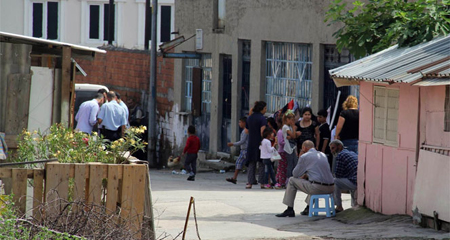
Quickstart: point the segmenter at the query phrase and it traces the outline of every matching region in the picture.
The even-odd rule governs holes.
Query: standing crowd
[[[358,102],[355,96],[349,96],[343,104],[336,126],[333,132],[327,122],[328,112],[320,109],[315,117],[311,108],[307,107],[300,110],[284,109],[280,111],[272,117],[266,119],[265,114],[267,110],[266,102],[258,101],[250,111],[249,118],[240,118],[239,125],[242,130],[239,141],[228,143],[228,146],[240,147],[240,153],[236,163],[236,169],[233,177],[225,180],[236,185],[238,175],[245,164],[248,171],[246,187],[248,190],[258,183],[262,189],[286,189],[283,202],[288,208],[282,213],[275,216],[280,217],[295,217],[293,208],[297,190],[304,192],[309,195],[305,201],[309,204],[310,196],[317,194],[334,194],[337,213],[343,210],[341,196],[342,190],[349,190],[352,198],[352,206],[356,205],[359,121]],[[309,211],[309,205],[301,213],[301,215],[307,215]]]
[[[77,120],[76,130],[89,134],[93,133],[94,128],[98,128],[97,133],[101,135],[110,142],[117,140],[124,136],[126,129],[130,126],[129,122],[130,112],[126,104],[122,100],[120,95],[118,92],[110,91],[108,92],[104,89],[99,89],[94,99],[86,101],[81,104],[75,118],[76,122]],[[139,115],[138,118],[142,117],[142,112],[135,112],[140,109],[134,106],[133,111],[133,115]]]

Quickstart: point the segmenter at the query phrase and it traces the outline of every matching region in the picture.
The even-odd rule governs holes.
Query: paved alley
[[[238,184],[235,185],[225,181],[225,177],[230,177],[233,173],[201,172],[196,176],[196,182],[186,182],[187,175],[174,175],[168,170],[151,170],[151,183],[154,208],[156,231],[157,239],[181,239],[181,235],[184,225],[190,197],[194,196],[200,239],[290,239],[328,239],[332,238],[353,239],[380,239],[393,238],[397,239],[424,238],[444,239],[450,237],[449,233],[435,231],[431,229],[424,229],[414,225],[409,217],[401,216],[389,217],[376,214],[365,215],[357,217],[343,218],[343,216],[351,211],[345,211],[334,218],[300,216],[299,212],[303,210],[306,205],[304,201],[306,195],[298,191],[295,209],[296,218],[276,218],[274,215],[283,211],[286,207],[281,202],[285,190],[271,190],[261,189],[257,186],[249,190],[245,189],[246,174],[238,176]],[[194,219],[194,213],[192,210],[185,239],[198,239]],[[350,208],[350,194],[343,194],[343,208]]]

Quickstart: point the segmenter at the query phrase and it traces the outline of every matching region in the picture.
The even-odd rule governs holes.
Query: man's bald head
[[[107,93],[108,102],[109,101],[116,100],[117,97],[116,96],[115,92],[111,91]]]
[[[307,141],[304,141],[302,145],[302,149],[306,152],[315,147],[313,142],[309,140],[305,140]]]

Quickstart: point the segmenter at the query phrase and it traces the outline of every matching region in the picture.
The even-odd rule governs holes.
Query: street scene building
[[[449,1],[353,0],[0,0],[0,235],[18,239],[303,239],[450,239],[450,8]]]
[[[187,38],[196,35],[174,49],[178,52],[190,53],[195,52],[200,54],[197,59],[175,59],[174,79],[180,84],[175,84],[175,95],[173,114],[180,116],[184,123],[195,124],[201,134],[202,149],[210,153],[231,151],[225,143],[238,139],[238,119],[248,114],[249,109],[255,101],[264,100],[268,105],[267,113],[273,113],[292,100],[297,101],[301,107],[311,106],[314,113],[323,108],[327,109],[334,100],[337,90],[327,71],[350,62],[352,58],[348,51],[338,52],[335,47],[335,40],[332,35],[340,26],[330,25],[324,22],[328,1],[272,1],[264,3],[260,1],[215,1],[196,0],[196,1],[175,1],[175,29],[178,35]],[[357,87],[347,88],[341,90],[357,95]],[[178,136],[184,132],[176,127],[171,130]],[[199,85],[193,78],[201,76]],[[196,68],[200,71],[197,75]]]

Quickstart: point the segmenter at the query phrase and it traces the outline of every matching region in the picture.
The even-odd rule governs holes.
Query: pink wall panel
[[[367,145],[366,151],[367,153],[365,161],[365,167],[366,171],[365,176],[365,203],[367,207],[376,212],[381,212],[382,208],[382,200],[381,196],[382,192],[382,145],[376,144]]]
[[[450,132],[444,132],[444,112],[445,90],[445,86],[437,86],[433,87],[421,87],[421,125],[420,142],[425,144],[435,146],[450,147]]]
[[[359,138],[360,142],[372,142],[372,137],[373,129],[372,131],[373,111],[373,104],[372,106],[373,98],[373,84],[368,82],[360,82],[360,115]]]
[[[417,145],[417,134],[419,111],[419,87],[411,86],[408,84],[400,84],[400,91],[398,119],[399,148],[416,149]]]
[[[406,212],[408,215],[412,215],[413,201],[414,195],[415,183],[417,168],[416,154],[413,152],[409,152],[407,158],[407,190],[407,197]]]
[[[383,149],[383,162],[382,197],[382,214],[406,214],[407,192],[407,158],[408,152],[399,150],[395,148],[384,146]]]
[[[367,148],[367,144],[359,142],[358,154],[358,161],[357,182],[357,194],[358,192],[357,200],[357,204],[361,206],[365,205],[364,204],[365,196],[365,191],[364,187],[365,183],[365,179],[366,175],[365,174],[366,168],[365,163],[366,165],[366,161],[367,151],[366,153]]]

